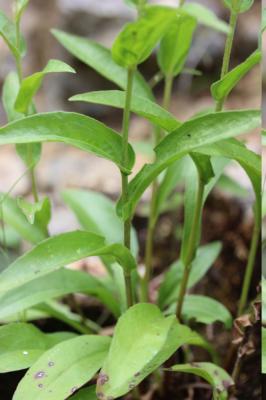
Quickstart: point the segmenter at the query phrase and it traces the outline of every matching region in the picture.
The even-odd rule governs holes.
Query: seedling
[[[188,294],[188,290],[198,283],[211,267],[221,251],[220,241],[200,246],[202,212],[208,195],[223,175],[226,165],[233,160],[242,167],[250,179],[255,195],[255,226],[239,309],[239,316],[246,307],[260,230],[260,157],[235,138],[260,126],[260,110],[222,111],[227,98],[236,85],[261,59],[261,50],[257,50],[240,65],[230,71],[230,57],[239,14],[251,8],[252,0],[224,0],[231,13],[229,26],[201,4],[180,2],[179,7],[147,4],[146,0],[127,0],[128,4],[136,9],[136,20],[125,25],[110,50],[95,42],[54,29],[53,36],[73,55],[118,86],[119,90],[74,94],[70,100],[95,103],[123,109],[121,135],[99,121],[88,116],[70,112],[38,113],[33,100],[44,78],[51,73],[75,73],[73,69],[61,61],[51,59],[43,70],[27,77],[23,75],[24,40],[20,28],[20,22],[28,4],[27,0],[15,0],[13,21],[0,13],[0,34],[14,56],[16,67],[6,78],[2,95],[8,123],[0,129],[0,145],[14,144],[31,177],[33,202],[23,198],[14,199],[10,191],[1,195],[2,240],[5,250],[10,229],[32,245],[32,249],[13,261],[0,275],[0,320],[4,323],[0,330],[0,373],[29,369],[13,395],[13,400],[42,400],[89,399],[112,400],[133,392],[135,397],[141,397],[138,387],[147,376],[151,383],[162,371],[193,374],[202,378],[212,387],[214,400],[226,400],[234,383],[228,371],[222,370],[212,345],[193,328],[190,320],[207,325],[219,321],[229,330],[232,325],[232,316],[225,306],[210,297]],[[65,190],[62,195],[64,201],[76,215],[83,230],[50,236],[51,203],[49,199],[39,195],[36,170],[41,154],[41,143],[62,142],[108,160],[116,165],[121,174],[121,193],[117,205],[102,194],[79,190]],[[170,111],[174,79],[184,71],[196,73],[186,69],[186,61],[199,23],[227,37],[220,79],[212,85],[211,92],[217,109],[181,123]],[[185,215],[180,259],[168,268],[158,291],[157,304],[151,304],[149,289],[153,273],[155,227],[180,181],[185,185],[184,205]],[[130,143],[130,118],[132,112],[150,121],[152,134],[150,148],[155,147],[155,157],[152,163],[144,166],[134,178],[129,178],[135,161],[135,153]],[[114,331],[110,338],[101,334],[102,326],[86,318],[77,306],[74,311],[56,299],[76,293],[97,298],[113,317]],[[132,221],[142,195],[151,185],[152,191],[146,246],[144,277],[138,270],[138,240]],[[157,49],[159,72],[151,82],[164,81],[164,97],[162,106],[158,104],[151,88],[137,69]],[[84,272],[66,268],[70,263],[92,256],[99,256],[106,268],[107,274],[102,280]],[[32,325],[32,320],[54,317],[70,326],[75,333],[59,332],[47,335]],[[182,355],[185,348],[189,363],[180,363],[164,370],[164,363],[179,350]],[[194,360],[189,346],[202,347],[212,362]],[[80,389],[91,381],[100,370],[96,384]]]

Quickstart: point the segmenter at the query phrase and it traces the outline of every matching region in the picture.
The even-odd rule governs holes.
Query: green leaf
[[[115,399],[131,391],[133,387],[137,386],[143,379],[155,370],[161,365],[183,344],[188,342],[194,338],[194,334],[188,327],[178,324],[175,315],[165,318],[157,307],[151,304],[140,303],[130,308],[119,320],[116,326],[109,353],[105,361],[98,379],[97,386],[97,397],[105,400],[111,397]]]
[[[17,153],[23,161],[28,168],[31,168],[37,165],[41,157],[42,149],[42,147],[40,143],[30,143],[26,144],[16,144],[16,149]]]
[[[129,173],[134,163],[134,154],[133,150],[129,145],[129,164],[126,168],[121,165],[122,143],[122,138],[116,132],[94,119],[81,114],[62,112],[53,112],[34,115],[11,123],[1,128],[0,129],[0,145],[16,143],[53,142],[62,142],[72,145],[85,151],[91,152],[99,156],[107,159],[116,163],[124,172]]]
[[[169,132],[172,131],[182,124],[177,120],[174,116],[151,100],[142,97],[134,93],[132,97],[131,107],[131,111],[147,119],[154,124],[164,129]],[[113,90],[107,91],[101,91],[86,93],[74,96],[69,99],[71,101],[80,101],[110,106],[115,107],[120,109],[124,109],[125,103],[125,92],[121,91]]]
[[[218,366],[207,362],[198,362],[200,363],[195,363],[179,365],[176,365],[167,370],[169,371],[182,372],[196,375],[202,378],[206,381],[212,386],[214,393],[214,400],[224,400],[228,399],[228,389],[235,384],[232,379],[225,370]]]
[[[261,28],[263,34],[266,29],[266,7],[263,7],[262,10],[262,24]]]
[[[27,6],[28,6],[29,0],[15,0],[15,17],[16,21],[20,21],[23,14]]]
[[[20,113],[27,114],[32,103],[33,98],[38,91],[42,84],[43,80],[47,74],[54,73],[64,73],[62,72],[71,73],[75,73],[75,70],[64,62],[57,60],[50,60],[46,66],[42,71],[34,73],[33,75],[29,76],[22,81],[20,89],[15,103],[15,107],[16,111]]]
[[[17,200],[18,206],[26,217],[30,224],[33,225],[37,219],[43,221],[40,225],[41,229],[45,232],[47,230],[47,226],[50,220],[51,216],[51,205],[48,197],[46,197],[41,201],[34,203],[32,203],[26,200],[22,197],[19,197]]]
[[[232,325],[232,316],[228,310],[224,305],[212,298],[200,295],[187,295],[185,298],[182,318],[186,321],[194,320],[196,322],[208,325],[216,322],[220,322],[224,324],[226,329],[230,329]],[[167,311],[167,314],[171,314],[175,313],[176,307],[176,303],[171,305]]]
[[[15,103],[17,95],[18,94],[20,85],[18,76],[16,72],[10,72],[7,76],[4,82],[2,93],[2,98],[3,106],[7,116],[8,121],[10,122],[18,119],[23,118],[23,114],[18,113],[15,109]]]
[[[242,13],[248,11],[252,6],[254,2],[254,0],[224,0],[225,5],[233,12],[238,13]]]
[[[221,250],[221,242],[214,242],[204,246],[199,247],[195,258],[192,264],[192,266],[188,284],[188,289],[192,288],[196,284],[204,277],[213,264],[217,258]],[[160,287],[159,292],[158,303],[161,309],[172,303],[177,300],[180,286],[183,275],[184,269],[183,263],[179,260],[171,265],[166,273],[163,281]]]
[[[182,9],[197,19],[200,24],[204,25],[213,29],[221,32],[227,34],[229,30],[229,26],[222,20],[218,18],[215,14],[215,13],[205,6],[201,4],[191,2],[193,3],[187,3],[183,5]]]
[[[71,400],[97,400],[96,391],[96,386],[91,386],[87,388],[85,388],[81,390],[75,395],[71,397]]]
[[[11,324],[0,327],[0,373],[4,373],[26,369],[33,365],[44,352],[51,347],[63,340],[69,339],[73,334],[63,336],[60,334],[55,337],[43,333],[33,325],[22,323],[13,323]]]
[[[86,336],[84,335],[59,344],[42,355],[40,359],[32,366],[25,376],[20,382],[14,395],[13,400],[36,400],[64,400],[70,396],[94,376],[101,366],[107,354],[110,342],[110,338],[101,336]]]
[[[176,20],[172,22],[169,26],[166,35],[162,39],[160,44],[160,48],[158,54],[158,62],[161,70],[165,76],[176,76],[180,74],[185,64],[191,45],[194,33],[197,26],[197,20],[193,17],[188,14],[183,14],[177,15]]]
[[[14,23],[0,10],[0,34],[6,43],[12,53],[16,58],[24,52],[24,43],[22,39],[18,47],[17,43],[16,32],[16,27]]]
[[[213,98],[217,101],[226,98],[237,84],[253,67],[261,62],[262,56],[261,51],[257,50],[253,53],[242,63],[228,73],[220,80],[214,83],[211,87],[211,91]]]
[[[119,243],[123,243],[123,223],[116,213],[115,208],[115,204],[103,194],[87,190],[79,190],[71,189],[63,192],[62,196],[64,201],[75,213],[83,229],[88,231],[105,237],[107,244]],[[136,231],[132,228],[131,242],[132,248],[132,252],[136,257],[138,253],[138,245]]]
[[[261,120],[260,111],[253,110],[245,110],[243,111],[233,111],[217,113],[213,113],[197,118],[195,118],[185,123],[166,137],[155,150],[156,154],[156,162],[145,166],[142,169],[130,183],[129,187],[128,202],[123,206],[120,200],[118,207],[118,213],[124,220],[133,214],[136,206],[139,199],[151,182],[165,169],[174,162],[191,152],[200,152],[199,149],[205,145],[207,150],[209,145],[237,135],[246,133],[255,128],[261,126]],[[235,146],[239,148],[237,154],[231,149],[228,156],[224,154],[221,156],[231,158],[232,154],[237,159],[242,156],[238,154],[240,146]]]
[[[16,200],[9,196],[0,193],[0,220],[1,218],[1,206],[3,213],[3,219],[5,223],[9,225],[24,239],[32,243],[37,243],[45,239],[46,235],[44,231],[35,223],[34,225],[30,224],[24,214],[18,206]]]
[[[265,374],[266,374],[266,328],[262,328],[262,373]]]
[[[100,280],[84,272],[78,271],[74,271],[62,268],[57,271],[48,274],[39,278],[31,280],[24,284],[18,286],[2,294],[0,298],[1,303],[0,316],[0,320],[3,320],[12,315],[20,313],[41,303],[73,293],[81,293],[96,297],[117,317],[120,313],[119,306],[115,298],[104,287]]]
[[[126,68],[134,68],[146,60],[150,55],[157,44],[167,31],[169,27],[169,24],[175,17],[178,10],[173,8],[160,6],[151,6],[145,8],[145,14],[135,22],[127,23],[116,39],[112,48],[112,55],[115,62],[119,65]]]
[[[87,65],[95,70],[101,75],[112,82],[116,84],[121,88],[125,90],[127,85],[127,73],[125,69],[117,65],[115,61],[112,58],[111,51],[105,47],[91,40],[57,30],[51,30],[56,39],[73,55]],[[150,88],[140,73],[136,72],[135,75],[133,89],[135,93],[142,97],[153,99],[153,96]]]
[[[48,239],[42,242],[30,251],[19,258],[6,269],[0,276],[0,291],[5,292],[20,286],[56,270],[75,261],[80,260],[87,257],[105,255],[113,256],[121,265],[128,274],[137,267],[134,259],[129,250],[120,244],[116,244],[106,245],[103,237],[88,232],[76,231],[59,235]]]

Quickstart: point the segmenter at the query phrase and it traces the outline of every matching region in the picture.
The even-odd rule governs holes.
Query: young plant
[[[160,5],[148,5],[146,1],[126,1],[137,8],[137,21],[126,24],[110,50],[95,42],[56,30],[52,33],[64,47],[83,62],[114,83],[122,90],[104,91],[75,95],[70,100],[103,104],[123,109],[122,135],[97,120],[81,114],[62,112],[37,113],[33,100],[45,76],[52,72],[74,72],[72,68],[59,61],[51,60],[42,71],[25,78],[22,73],[23,40],[20,30],[20,20],[29,1],[16,0],[14,22],[1,13],[0,32],[15,58],[17,70],[7,77],[3,91],[3,102],[8,118],[8,124],[0,128],[0,145],[16,144],[18,151],[32,175],[32,189],[35,205],[22,198],[14,199],[7,193],[1,195],[1,217],[4,228],[10,227],[34,247],[12,262],[0,275],[0,321],[4,323],[0,330],[0,373],[29,369],[15,391],[13,400],[63,400],[68,398],[109,400],[118,398],[134,391],[134,396],[140,396],[137,387],[148,375],[152,381],[167,360],[181,348],[185,349],[188,360],[195,361],[189,346],[199,346],[209,353],[213,362],[179,363],[164,370],[194,374],[206,380],[212,386],[214,399],[228,399],[230,387],[234,384],[231,376],[218,365],[217,355],[209,342],[189,326],[191,320],[206,325],[219,321],[229,330],[232,324],[232,315],[221,303],[207,296],[187,295],[187,289],[193,287],[208,271],[219,254],[222,246],[218,241],[199,247],[203,206],[208,195],[220,178],[229,160],[237,161],[250,178],[259,204],[260,186],[260,159],[235,137],[260,126],[260,110],[221,111],[228,95],[238,82],[262,58],[259,49],[242,64],[228,73],[234,31],[238,13],[248,9],[253,2],[225,1],[231,8],[231,22],[229,27],[209,10],[195,3],[181,4],[177,8]],[[49,199],[40,200],[36,188],[35,168],[41,155],[41,143],[62,142],[113,162],[121,173],[121,195],[117,205],[100,193],[78,190],[65,190],[62,195],[63,199],[76,215],[83,230],[63,233],[49,238],[48,226],[51,211]],[[174,80],[184,69],[196,27],[200,23],[228,34],[221,79],[212,86],[212,94],[217,103],[216,112],[207,113],[184,122],[179,121],[169,111]],[[180,181],[185,183],[185,218],[180,260],[169,267],[159,288],[157,304],[149,304],[149,287],[153,272],[153,245],[155,226],[171,195]],[[135,153],[130,143],[130,121],[131,111],[151,122],[154,127],[155,160],[141,169],[133,179],[129,180],[135,160]],[[75,303],[73,309],[55,300],[74,293],[81,293],[98,299],[114,320],[114,330],[110,337],[105,337],[99,324],[86,318]],[[135,210],[143,193],[151,184],[152,196],[146,248],[146,270],[144,279],[138,273],[138,245],[136,233],[132,225]],[[158,105],[152,90],[138,70],[138,66],[146,60],[159,44],[158,63],[165,86],[163,106]],[[99,256],[106,268],[107,275],[100,279],[87,273],[64,268],[71,263],[92,256]],[[59,332],[52,334],[42,333],[30,321],[51,317],[62,321],[76,333]],[[253,267],[257,241],[257,235],[253,241],[247,276]],[[78,390],[91,381],[99,371],[97,384]],[[244,294],[251,284],[248,278],[244,288]]]

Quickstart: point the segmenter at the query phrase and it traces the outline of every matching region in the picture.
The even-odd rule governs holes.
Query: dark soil
[[[204,211],[202,243],[209,243],[216,240],[223,241],[223,249],[221,255],[205,278],[194,288],[193,292],[207,295],[220,301],[228,307],[235,316],[237,308],[237,303],[240,293],[252,230],[252,222],[247,218],[244,205],[235,199],[224,197],[219,193],[214,192],[209,198]],[[243,359],[237,385],[229,399],[250,400],[258,400],[262,398],[260,367],[260,320],[247,331],[248,341],[252,343],[255,350]],[[162,217],[156,233],[155,258],[155,282],[168,265],[177,258],[177,253],[180,246],[180,236],[177,232],[176,226],[181,226],[183,216],[181,211],[175,214],[167,214]],[[212,400],[212,392],[207,384],[198,378],[187,374],[177,374],[166,372],[162,395],[155,391],[153,395],[144,398],[148,400]],[[232,332],[225,331],[223,326],[216,324],[211,329],[200,326],[196,326],[212,343],[219,353],[223,365],[227,364],[230,373],[234,365],[235,356],[228,364],[228,355],[232,340]],[[24,372],[0,375],[0,400],[11,400],[16,387]],[[70,329],[66,325],[52,319],[36,323],[44,332],[51,332]],[[145,218],[136,217],[134,223],[137,229],[142,246],[141,252],[143,256],[143,245],[146,232],[147,222]],[[256,269],[254,274],[250,300],[256,298],[260,277],[260,255],[258,254]],[[100,315],[102,311],[99,307],[93,306],[89,309],[86,305],[84,312],[92,319]],[[195,361],[207,361],[209,356],[203,350],[193,349]],[[149,395],[150,387],[148,379],[141,387],[141,391]],[[182,352],[178,352],[170,362],[182,362]],[[105,323],[110,326],[113,321],[109,320]],[[156,287],[155,283],[150,287]]]

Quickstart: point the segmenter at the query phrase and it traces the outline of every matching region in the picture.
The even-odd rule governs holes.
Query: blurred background
[[[118,130],[121,128],[121,112],[107,107],[78,103],[69,103],[68,98],[75,94],[100,89],[110,89],[114,86],[66,52],[56,41],[50,33],[51,28],[57,28],[95,40],[109,47],[125,22],[134,18],[134,11],[121,0],[45,0],[32,0],[23,20],[22,26],[28,45],[28,51],[23,67],[25,76],[42,69],[50,58],[57,58],[65,61],[76,69],[77,74],[55,74],[46,78],[42,89],[36,99],[38,112],[60,110],[81,112],[96,118]],[[56,210],[51,227],[52,234],[74,227],[75,223],[72,217],[61,204],[59,194],[62,189],[68,187],[88,188],[106,193],[115,199],[120,192],[120,178],[117,169],[108,162],[61,144],[46,144],[43,148],[43,157],[37,169],[39,191],[53,195]],[[211,83],[218,79],[220,72],[225,39],[225,35],[204,27],[199,27],[195,35],[192,49],[186,67],[198,69],[202,72],[202,76],[182,75],[175,81],[174,96],[171,110],[180,120],[185,120],[200,111],[213,106],[209,88]],[[255,4],[247,14],[240,15],[231,66],[233,67],[248,57],[257,46],[260,23],[261,0],[255,0]],[[261,104],[261,76],[259,67],[250,72],[240,83],[229,98],[226,107],[231,108],[259,108]],[[7,191],[25,169],[12,146],[0,147],[0,191]],[[133,141],[150,140],[150,125],[143,120],[133,116],[130,135]],[[9,71],[14,68],[14,62],[2,40],[0,40],[0,87]],[[229,14],[222,0],[199,0],[198,2],[208,6],[221,18],[228,21]],[[149,81],[158,70],[155,55],[140,67],[141,71]],[[242,172],[235,166],[229,167],[229,174],[246,187],[250,184]],[[13,194],[28,195],[30,185],[26,176],[14,188]],[[253,134],[246,138],[250,147],[256,151],[260,151],[259,135]],[[149,160],[143,152],[138,154],[134,172],[140,169],[143,164]],[[0,0],[0,6],[7,14],[11,14],[11,1]],[[7,121],[0,104],[0,125]],[[177,0],[169,0],[156,2],[176,6]],[[162,88],[159,84],[156,90],[159,99],[161,98]]]

